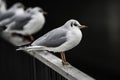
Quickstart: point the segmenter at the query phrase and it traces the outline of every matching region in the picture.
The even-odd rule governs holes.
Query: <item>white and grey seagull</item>
[[[6,21],[7,23],[7,20],[10,20],[8,19],[16,15],[20,15],[24,13],[24,5],[21,3],[16,3],[6,11],[4,13],[0,14],[0,25],[1,23]]]
[[[41,29],[42,29],[43,26],[45,22],[44,12],[40,7],[36,7],[32,9],[31,8],[26,11],[23,15],[21,15],[13,17],[13,22],[8,25],[7,24],[7,29],[3,31],[5,32],[8,32],[9,33],[21,35],[21,36],[26,37],[28,36],[32,42],[33,40],[32,34],[36,33],[37,32]]]
[[[0,32],[1,32],[5,29],[7,24],[11,23],[10,17],[11,19],[13,16],[20,15],[24,13],[24,5],[22,3],[18,2],[16,3],[11,7],[7,10],[1,13],[0,16]]]
[[[17,12],[20,14],[14,14],[16,13],[12,12],[14,15],[10,16],[12,17],[7,18],[4,20],[0,21],[0,28],[2,29],[3,28],[2,32],[4,29],[5,31],[5,28],[9,27],[9,24],[13,24],[13,22],[16,22],[24,20],[27,18],[28,18],[28,15],[30,17],[31,16],[30,13],[32,9],[30,6],[29,9],[28,7],[25,11],[23,8],[17,10]],[[14,7],[16,5],[17,6],[21,4],[17,3],[15,5],[14,3]],[[9,12],[9,11],[7,12],[11,14],[11,12]],[[12,8],[13,8],[13,7],[12,6]],[[22,24],[23,24],[23,23],[22,22]]]
[[[66,61],[65,54],[64,52],[69,50],[73,48],[79,44],[82,38],[82,33],[80,29],[86,27],[85,25],[81,25],[77,20],[72,19],[68,21],[64,24],[64,25],[58,28],[54,29],[51,31],[47,33],[33,42],[31,45],[32,46],[25,47],[21,47],[16,50],[25,50],[30,51],[39,50],[43,50],[55,52],[60,52],[61,54],[62,62],[65,66],[66,65],[69,63]]]

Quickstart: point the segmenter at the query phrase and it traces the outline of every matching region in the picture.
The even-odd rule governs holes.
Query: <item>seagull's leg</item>
[[[33,36],[31,35],[29,35],[30,41],[33,42],[34,40]]]
[[[64,63],[63,52],[59,53],[61,54],[62,62],[63,63]]]
[[[23,35],[23,41],[29,40],[31,43],[35,40],[34,39],[32,35]]]
[[[31,43],[32,41],[33,43],[34,39],[32,35],[24,35],[17,33],[12,33],[12,36],[18,36],[22,38],[23,38],[23,42],[27,41],[25,40],[30,40]]]
[[[66,61],[65,52],[61,52],[61,56],[63,65],[67,65],[70,64]]]
[[[34,39],[32,35],[23,35],[23,41],[29,40],[31,43],[35,40]]]

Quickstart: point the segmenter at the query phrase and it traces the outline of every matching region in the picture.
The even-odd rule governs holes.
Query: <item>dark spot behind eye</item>
[[[71,28],[73,26],[73,22],[71,22]]]

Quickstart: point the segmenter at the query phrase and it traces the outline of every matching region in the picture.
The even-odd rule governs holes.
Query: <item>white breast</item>
[[[37,32],[41,29],[42,29],[43,25],[44,27],[45,20],[44,16],[40,14],[36,15],[35,16],[34,14],[33,19],[30,20],[27,25],[24,26],[24,30],[29,34],[33,34]]]
[[[74,27],[68,32],[67,39],[68,37],[68,42],[66,42],[66,46],[67,44],[66,49],[67,50],[72,49],[73,48],[79,44],[82,38],[82,33],[79,28]]]
[[[24,9],[20,8],[22,9],[18,9],[15,11],[15,15],[23,15],[24,13]]]

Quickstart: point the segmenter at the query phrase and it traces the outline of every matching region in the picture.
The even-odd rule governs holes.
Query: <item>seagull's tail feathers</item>
[[[38,50],[36,51],[41,50],[45,50],[43,46],[31,46],[27,47],[21,47],[15,50],[19,51],[21,50],[28,51],[34,51]]]
[[[17,51],[27,50],[27,47],[21,47],[17,49],[15,50]]]

